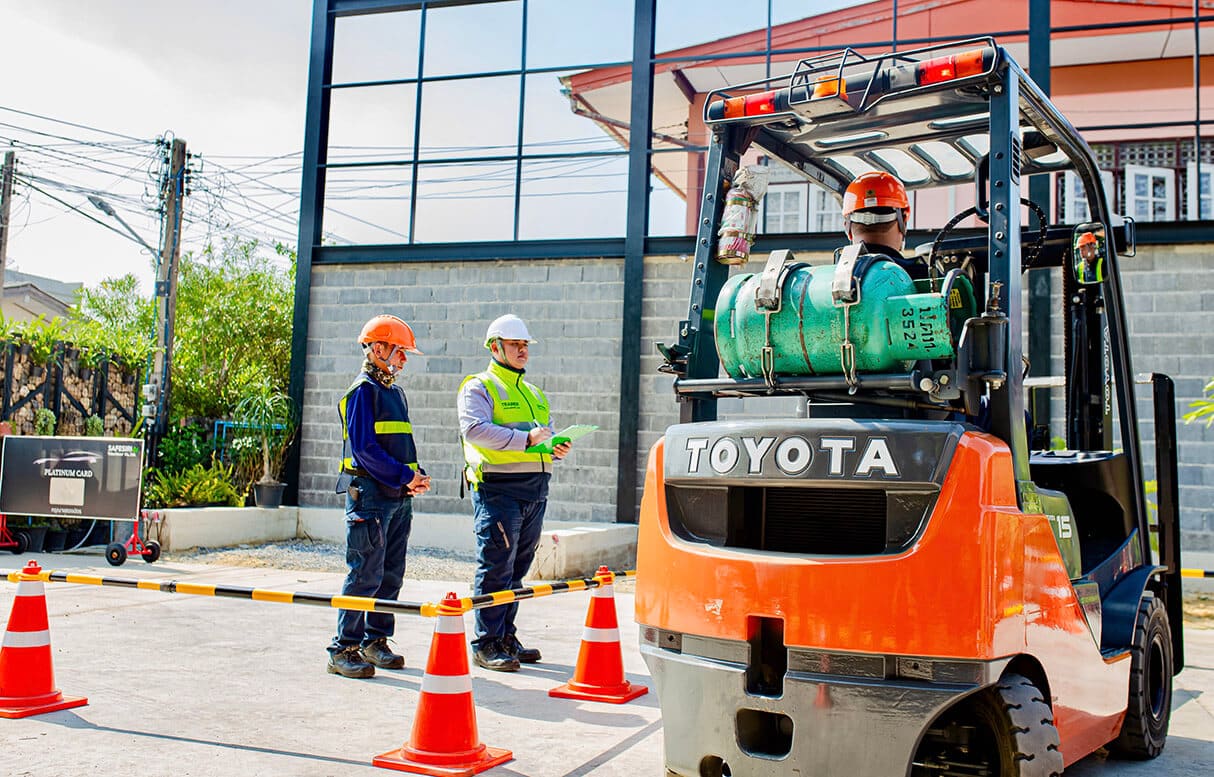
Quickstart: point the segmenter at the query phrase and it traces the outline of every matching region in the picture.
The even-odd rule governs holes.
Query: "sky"
[[[9,268],[92,286],[106,278],[135,273],[147,291],[153,276],[151,255],[118,220],[91,206],[88,195],[103,197],[144,244],[159,245],[156,178],[159,170],[158,138],[183,138],[194,158],[183,248],[196,250],[231,233],[294,245],[297,239],[298,199],[312,4],[309,0],[0,0],[6,67],[0,68],[0,147],[18,154],[8,250]],[[658,0],[658,51],[764,26],[768,0]],[[617,19],[630,19],[633,0],[529,0],[533,21],[553,28],[544,45],[554,58],[589,46],[559,32],[580,22],[604,57],[631,44],[626,29],[611,37],[602,32]],[[371,72],[386,62],[411,62],[415,43],[370,39],[372,44],[344,48],[340,67]],[[462,47],[466,56],[445,46],[439,58],[474,70],[494,68],[492,25],[475,24],[451,31],[456,40],[483,41]],[[775,23],[853,3],[847,0],[771,0]],[[372,124],[354,108],[343,121]],[[586,176],[589,187],[611,176]],[[492,11],[481,9],[476,18],[490,18]],[[721,13],[705,12],[719,3]]]
[[[203,156],[191,207],[199,216],[186,225],[185,246],[196,248],[217,235],[217,227],[199,223],[204,216],[219,226],[249,213],[233,204],[233,215],[216,211],[228,197],[252,201],[263,217],[241,228],[266,239],[281,238],[293,244],[298,211],[299,173],[279,175],[269,183],[288,190],[281,194],[247,180],[260,170],[240,171],[255,158],[300,152],[302,145],[311,9],[309,0],[176,0],[161,3],[138,0],[0,0],[6,65],[0,75],[0,147],[16,151],[19,177],[14,195],[8,251],[10,268],[92,286],[105,278],[134,273],[149,286],[152,278],[151,257],[139,244],[105,227],[123,231],[121,224],[90,205],[84,192],[63,189],[64,184],[96,190],[147,244],[159,245],[159,220],[146,206],[155,200],[156,138],[168,133],[186,141],[188,150]],[[29,113],[99,129],[103,132],[42,120]],[[272,220],[266,208],[279,208],[290,217]],[[31,188],[31,184],[63,201],[57,202]],[[14,138],[38,148],[9,145]],[[68,208],[73,205],[106,226]]]

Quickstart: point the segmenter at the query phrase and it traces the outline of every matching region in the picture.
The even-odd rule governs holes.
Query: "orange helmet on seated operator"
[[[416,345],[416,339],[413,331],[409,325],[396,316],[384,314],[375,316],[365,323],[359,335],[358,342],[366,347],[375,342],[384,342],[409,353],[422,354]]]
[[[1098,241],[1092,232],[1088,231],[1081,234],[1077,240],[1077,245],[1081,247],[1090,244],[1095,245]]]
[[[850,223],[879,224],[898,221],[901,231],[905,232],[910,213],[910,205],[905,187],[897,177],[885,172],[868,172],[857,177],[848,186],[843,196],[842,216],[850,234]]]

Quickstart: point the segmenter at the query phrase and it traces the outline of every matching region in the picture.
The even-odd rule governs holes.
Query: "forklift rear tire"
[[[155,541],[150,541],[145,543],[146,551],[142,558],[148,563],[153,563],[159,559],[161,554],[161,547],[159,543]]]
[[[1131,650],[1132,657],[1126,715],[1119,736],[1107,746],[1113,755],[1127,759],[1144,760],[1156,758],[1163,751],[1168,731],[1172,698],[1173,660],[1170,626],[1165,605],[1152,592],[1146,592],[1139,604]]]
[[[127,552],[125,546],[120,543],[110,543],[106,549],[106,559],[109,564],[116,567],[122,565],[125,561],[127,557]]]
[[[12,532],[11,535],[16,545],[9,548],[11,553],[15,555],[23,555],[29,548],[30,539],[28,535],[23,532]]]
[[[1002,777],[1059,777],[1063,771],[1063,758],[1059,748],[1059,736],[1053,721],[1053,713],[1039,689],[1027,678],[1017,674],[1007,674],[997,683],[946,714],[944,718],[935,723],[919,747],[914,760],[913,777],[958,777],[977,774],[996,774]]]

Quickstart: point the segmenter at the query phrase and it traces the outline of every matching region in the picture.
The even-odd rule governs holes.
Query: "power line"
[[[144,139],[134,137],[115,132],[38,114],[0,105],[0,110],[19,114],[42,120],[86,130],[138,142],[149,142]]]

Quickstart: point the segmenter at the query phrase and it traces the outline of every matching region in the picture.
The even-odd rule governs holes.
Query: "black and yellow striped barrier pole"
[[[1197,569],[1181,569],[1181,577],[1214,579],[1214,571]]]
[[[20,570],[0,570],[9,582],[33,581],[52,582],[127,588],[177,594],[245,599],[266,602],[330,607],[339,609],[417,615],[432,617],[439,615],[440,604],[431,602],[416,602],[302,592],[296,592],[189,582],[131,579],[61,571],[43,570],[33,573]],[[597,577],[539,585],[460,599],[461,612],[559,593],[584,590],[597,587],[602,584]],[[635,576],[634,570],[609,573],[618,578]]]
[[[601,578],[610,575],[613,579],[635,577],[636,570],[600,573],[591,578],[579,579],[549,584],[543,584],[459,599],[462,612],[507,604],[527,599],[537,598],[565,592],[587,590],[602,586]]]

